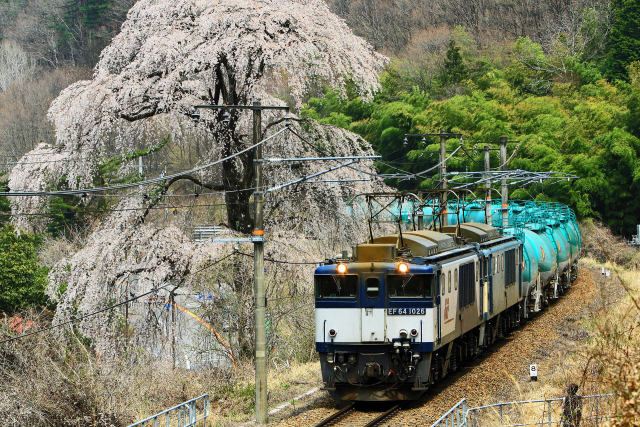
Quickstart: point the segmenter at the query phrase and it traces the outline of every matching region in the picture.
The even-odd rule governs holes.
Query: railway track
[[[332,426],[342,425],[372,427],[377,425],[401,409],[400,405],[398,404],[392,406],[384,412],[366,410],[356,408],[356,403],[352,403],[344,408],[330,415],[315,425],[315,427]]]

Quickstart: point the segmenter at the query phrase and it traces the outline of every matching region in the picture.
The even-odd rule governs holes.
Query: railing
[[[161,422],[168,427],[172,426],[183,427],[196,426],[199,421],[202,421],[202,426],[206,427],[206,419],[209,415],[210,409],[210,401],[208,393],[203,395],[182,403],[131,425],[128,427],[140,426],[144,426],[152,422],[154,427],[159,426]],[[198,414],[199,408],[203,413]]]
[[[563,407],[565,398],[548,399],[512,402],[505,402],[467,409],[464,426],[474,427],[494,425],[514,427],[529,426],[558,426],[567,421],[563,416]],[[602,395],[580,396],[581,416],[580,426],[599,426],[601,421],[611,417],[610,405],[613,394],[600,394]]]
[[[203,225],[199,226],[195,226],[193,229],[193,238],[195,242],[201,242],[212,239],[214,236],[225,233],[226,230],[221,226],[209,225]]]
[[[467,418],[467,406],[466,399],[464,398],[456,404],[439,419],[434,423],[433,423],[431,427],[438,427],[442,426],[447,427],[462,427],[467,426],[466,420]]]
[[[536,426],[559,426],[570,420],[563,419],[563,406],[565,398],[559,398],[511,402],[504,402],[467,409],[467,400],[463,398],[430,427],[473,427],[494,426],[513,427]],[[581,415],[580,426],[599,426],[601,422],[612,417],[611,402],[613,394],[598,394],[600,395],[580,396]]]

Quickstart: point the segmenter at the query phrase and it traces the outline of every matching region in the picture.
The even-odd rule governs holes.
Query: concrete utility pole
[[[508,225],[508,192],[507,179],[504,175],[501,181],[502,224],[503,231]],[[500,136],[500,153],[501,171],[507,171],[507,136]]]
[[[255,315],[255,392],[256,423],[265,425],[268,421],[267,384],[267,362],[266,339],[266,300],[264,274],[264,196],[262,166],[262,145],[256,146],[254,165],[255,184],[254,199],[255,212],[253,236],[251,240],[254,244],[254,281]],[[251,110],[253,114],[253,145],[258,144],[262,139],[262,110],[277,110],[290,111],[288,106],[264,106],[257,101],[250,105],[196,105],[192,117],[195,121],[201,119],[197,109],[230,110]],[[218,241],[248,241],[240,237],[239,239],[218,239]]]
[[[256,420],[257,424],[267,424],[267,414],[267,372],[265,310],[266,312],[266,302],[264,278],[264,241],[256,241],[254,243],[254,273],[255,315],[255,366]],[[256,190],[254,193],[255,215],[254,228],[253,232],[254,236],[264,236],[264,228],[263,208],[264,200],[262,168],[262,162],[254,161]],[[260,102],[254,102],[253,117],[253,143],[256,144],[262,140],[261,115]],[[256,148],[255,160],[262,160],[262,144]]]
[[[448,184],[446,176],[446,140],[449,135],[442,132],[440,135],[440,174],[442,182],[442,194],[441,199],[442,211],[442,215],[441,226],[443,227],[448,225],[447,192]]]
[[[489,178],[490,166],[490,146],[485,144],[484,149],[484,166],[486,174],[485,175],[485,223],[492,226],[491,215],[491,183]]]
[[[418,137],[422,138],[429,137],[440,137],[440,153],[439,157],[440,161],[440,175],[442,182],[442,190],[439,203],[443,210],[441,216],[440,226],[446,226],[448,222],[447,216],[448,212],[447,205],[447,198],[448,181],[446,177],[446,142],[448,138],[461,137],[461,134],[449,133],[442,131],[439,133],[411,134],[405,134],[405,141],[409,138],[414,138]]]
[[[418,195],[419,199],[419,208],[420,210],[418,214],[418,224],[417,226],[418,230],[422,230],[424,227],[424,217],[423,212],[424,214],[423,197],[423,193],[419,191]],[[640,232],[640,225],[639,227],[639,234]]]

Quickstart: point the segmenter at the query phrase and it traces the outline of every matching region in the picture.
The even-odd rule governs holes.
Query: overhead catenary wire
[[[320,154],[327,155],[327,154],[331,155],[332,153],[329,152],[308,141],[306,138],[299,134],[296,130],[292,128],[291,132],[295,135],[306,145],[310,147]],[[356,166],[349,165],[345,166],[359,173],[370,176],[375,177],[386,179],[387,178],[392,178],[396,176],[386,176],[388,175],[374,173],[362,170]]]
[[[216,161],[188,170],[169,175],[154,178],[137,182],[104,187],[89,188],[74,190],[40,191],[26,191],[22,190],[12,191],[0,192],[0,196],[20,196],[18,197],[33,196],[66,195],[79,195],[125,189],[147,185],[166,181],[206,169],[232,159],[254,149],[290,129],[288,125],[270,136],[244,149]]]
[[[308,180],[325,174],[350,165],[358,162],[356,160],[352,160],[327,169],[320,172],[309,175],[303,177],[290,182],[274,186],[265,191],[265,193],[269,193],[297,184],[302,183]]]
[[[0,341],[0,345],[24,338],[71,324],[72,324],[85,319],[114,309],[164,289],[173,285],[176,289],[180,286],[169,283],[154,288],[149,291],[139,295],[134,296],[125,300],[101,309],[72,319],[43,328]],[[238,252],[234,251],[225,256],[216,260],[201,268],[183,277],[182,281],[183,283],[185,278],[198,273],[214,266],[236,254]]]
[[[238,206],[242,206],[246,204],[242,202],[222,202],[218,203],[206,203],[187,205],[174,205],[166,204],[143,207],[119,208],[98,208],[94,209],[82,208],[79,212],[83,214],[97,214],[119,212],[157,210],[171,210],[188,209],[210,207],[220,207],[233,205]],[[213,195],[243,191],[252,191],[258,188],[256,187],[246,189],[216,192],[187,194],[183,195],[178,194],[170,195],[172,194],[159,195],[158,198],[177,197],[181,198],[190,197],[197,198],[201,196]],[[0,213],[0,217],[32,217],[39,216],[43,217],[56,216],[64,214],[60,212],[39,212]],[[114,196],[115,197],[131,197],[152,198],[145,194],[125,194],[123,195],[95,195],[102,197]],[[326,182],[324,181],[305,181],[301,183],[315,184]],[[346,181],[341,181],[335,180],[336,183],[341,183]],[[334,181],[325,181],[329,183]],[[355,181],[363,181],[361,180],[352,180]]]
[[[371,176],[383,179],[392,179],[396,178],[405,180],[409,179],[413,179],[417,177],[426,178],[424,174],[429,172],[439,167],[444,162],[448,160],[460,150],[461,145],[459,145],[449,156],[432,167],[415,173],[410,172],[385,163],[383,160],[378,162],[393,169],[402,172],[402,174],[381,174],[365,171],[356,166],[347,165],[347,167],[360,173]],[[291,129],[291,132],[297,136],[302,142],[316,150],[318,152],[325,155],[330,153],[314,144],[310,142],[296,131],[295,129]]]

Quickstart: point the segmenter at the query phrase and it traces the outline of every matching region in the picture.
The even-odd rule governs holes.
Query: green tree
[[[613,20],[610,32],[606,57],[604,64],[605,75],[611,80],[618,79],[627,79],[627,66],[634,61],[640,60],[640,0],[612,0]]]
[[[468,69],[464,63],[460,49],[456,44],[455,40],[451,39],[449,42],[448,49],[446,53],[446,57],[444,62],[443,71],[441,75],[441,81],[445,84],[459,83],[468,76]]]
[[[35,306],[42,306],[48,303],[48,299],[44,292],[46,286],[48,282],[47,277],[48,269],[39,265],[37,254],[37,248],[40,244],[40,237],[32,234],[23,233],[17,234],[11,226],[2,226],[0,230],[0,311],[11,313],[23,309]]]
[[[53,18],[52,24],[58,35],[58,47],[67,60],[77,63],[94,63],[101,51],[118,31],[127,11],[135,0],[64,0],[59,7],[60,11],[59,16]]]
[[[10,218],[9,216],[11,212],[10,204],[6,196],[0,196],[0,226],[7,224]],[[0,181],[0,189],[6,189],[8,183],[7,179],[3,181]]]

